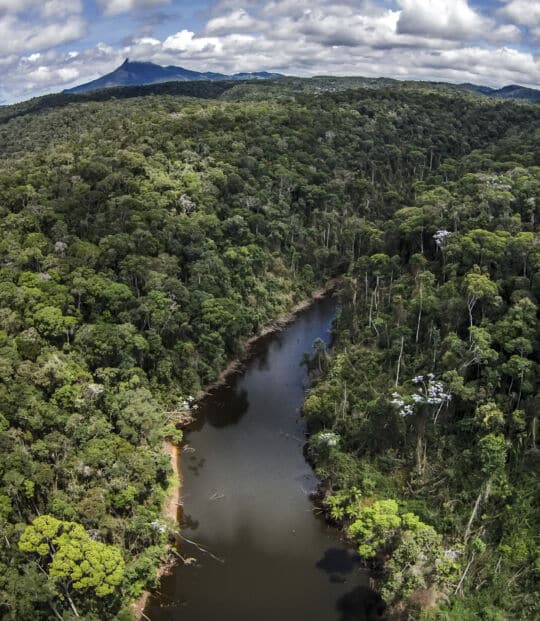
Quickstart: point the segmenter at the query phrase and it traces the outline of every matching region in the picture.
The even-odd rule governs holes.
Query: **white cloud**
[[[227,34],[232,32],[257,31],[264,30],[269,26],[266,22],[256,19],[243,8],[239,8],[234,10],[227,14],[212,18],[206,23],[206,32],[216,35],[223,34]]]
[[[300,15],[293,17],[283,17],[276,25],[273,35],[283,40],[298,39],[314,42],[331,47],[349,47],[368,46],[378,49],[387,49],[395,47],[403,47],[432,45],[436,44],[442,46],[447,44],[442,40],[430,40],[414,35],[400,35],[397,31],[397,25],[400,15],[399,11],[388,10],[382,11],[377,14],[357,14],[350,7],[342,6],[339,12],[335,6],[331,13],[320,7],[306,10]]]
[[[98,77],[110,71],[112,66],[118,66],[123,60],[122,55],[123,51],[116,50],[112,47],[104,44],[98,45],[80,52],[70,51],[65,53],[52,50],[20,57],[15,56],[5,57],[0,56],[0,65],[2,73],[6,75],[8,79],[2,81],[1,90],[7,88],[11,99],[18,99],[27,98],[41,92],[57,91],[77,83]],[[0,92],[0,100],[4,93]]]
[[[41,82],[47,84],[53,81],[60,84],[70,82],[78,78],[79,76],[79,72],[76,68],[63,67],[56,69],[41,65],[29,73],[28,76],[31,81],[39,83]]]
[[[31,10],[39,13],[45,17],[66,17],[67,15],[80,14],[83,8],[82,4],[82,0],[0,0],[0,13],[21,13],[24,11]]]
[[[442,38],[460,39],[468,36],[475,35],[486,27],[488,21],[470,8],[466,0],[398,0],[398,4],[402,10],[398,21],[397,28],[399,33],[420,35],[434,34]]]
[[[136,44],[141,46],[145,45],[154,46],[159,46],[161,45],[161,41],[157,39],[150,37],[141,37],[143,38],[136,39],[135,42]]]
[[[0,13],[0,68],[5,78],[2,85],[13,98],[27,97],[38,92],[57,90],[94,79],[116,68],[125,58],[177,65],[200,71],[232,72],[266,70],[305,76],[325,74],[379,76],[459,82],[467,81],[495,86],[516,82],[531,86],[540,84],[540,59],[534,47],[513,49],[512,43],[520,33],[515,24],[521,22],[507,13],[525,0],[509,0],[501,9],[505,14],[482,15],[464,0],[324,0],[220,0],[213,8],[207,22],[197,31],[185,28],[159,39],[153,32],[142,30],[125,46],[100,45],[65,52],[55,49],[54,44],[81,35],[82,21],[76,29],[73,20],[82,19],[77,14],[57,21],[66,28],[52,31],[53,18],[43,19],[39,28],[23,23],[15,13]],[[98,0],[107,15],[163,4],[165,0]],[[524,37],[540,36],[540,25],[536,27],[523,28]],[[58,6],[66,0],[44,0],[40,6]],[[0,0],[0,7],[6,7],[13,0]]]
[[[81,14],[83,9],[82,0],[47,0],[40,3],[40,9],[43,15],[47,17],[63,17],[70,14]]]
[[[444,51],[437,55],[433,55],[431,61],[426,63],[427,68],[438,71],[442,71],[451,76],[455,76],[459,79],[464,76],[477,83],[488,81],[496,84],[521,83],[540,83],[540,61],[531,54],[506,47],[495,49],[485,49],[474,47]]]
[[[195,38],[195,33],[184,29],[171,36],[167,37],[163,44],[163,49],[178,52],[190,54],[203,52],[219,54],[223,50],[222,40],[217,37],[205,37]]]
[[[81,15],[83,9],[82,0],[0,0],[0,54],[11,54],[43,51],[55,46],[80,39],[86,33],[86,25]]]
[[[0,0],[0,12],[14,12],[24,10],[28,8],[37,7],[41,4],[35,0]]]
[[[167,4],[171,1],[169,0],[98,0],[103,12],[107,15],[111,16],[135,10],[155,7]]]
[[[513,23],[531,26],[540,25],[540,0],[510,0],[506,2],[505,6],[500,9],[499,14],[510,19]]]
[[[510,25],[498,27],[493,19],[484,16],[472,9],[466,0],[396,0],[402,10],[397,25],[397,33],[454,40],[482,39],[503,40],[509,41],[516,40],[520,35],[520,30]]]
[[[9,14],[0,18],[0,54],[10,54],[38,50],[42,51],[58,45],[80,39],[86,33],[86,23],[78,16],[71,17],[62,22],[46,23],[31,23],[20,20],[15,16]]]

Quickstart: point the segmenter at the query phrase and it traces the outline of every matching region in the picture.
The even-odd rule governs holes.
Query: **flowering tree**
[[[435,424],[444,405],[449,403],[451,399],[451,394],[447,390],[442,382],[435,380],[435,376],[432,372],[425,376],[421,375],[415,376],[411,382],[417,386],[417,390],[408,397],[403,397],[397,392],[392,393],[392,397],[391,404],[399,409],[399,414],[403,417],[414,415],[422,405],[433,406],[432,410]]]
[[[426,454],[426,445],[424,440],[425,430],[426,414],[431,413],[435,424],[444,405],[448,405],[451,399],[451,394],[442,382],[435,379],[434,373],[430,373],[425,376],[421,375],[416,376],[411,380],[417,389],[409,395],[403,396],[396,392],[392,393],[391,404],[398,409],[399,414],[404,418],[414,416],[416,420],[417,436],[416,459],[418,472],[423,474]]]
[[[443,250],[448,237],[450,234],[449,230],[442,229],[438,230],[433,236],[434,241],[435,239],[436,244],[439,249]]]

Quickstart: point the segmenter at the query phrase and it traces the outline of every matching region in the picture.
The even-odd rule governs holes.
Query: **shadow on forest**
[[[358,586],[338,599],[336,607],[340,614],[339,621],[384,621],[386,618],[386,607],[381,597],[368,587]]]

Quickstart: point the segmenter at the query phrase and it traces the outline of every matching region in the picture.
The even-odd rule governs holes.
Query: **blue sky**
[[[325,74],[378,76],[480,83],[495,86],[514,83],[540,87],[540,0],[336,0],[76,0],[0,0],[0,103],[8,103],[82,83],[111,71],[126,58],[179,65],[192,69],[227,72],[266,70],[304,76]]]

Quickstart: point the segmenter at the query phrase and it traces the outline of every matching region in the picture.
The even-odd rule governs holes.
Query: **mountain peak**
[[[193,71],[182,67],[170,66],[165,67],[148,61],[131,61],[127,57],[120,66],[110,73],[95,80],[63,91],[67,93],[75,93],[112,87],[129,86],[138,86],[154,84],[172,81],[203,81],[265,79],[271,79],[284,77],[280,74],[263,71],[255,73],[239,73],[231,76],[219,73]]]

